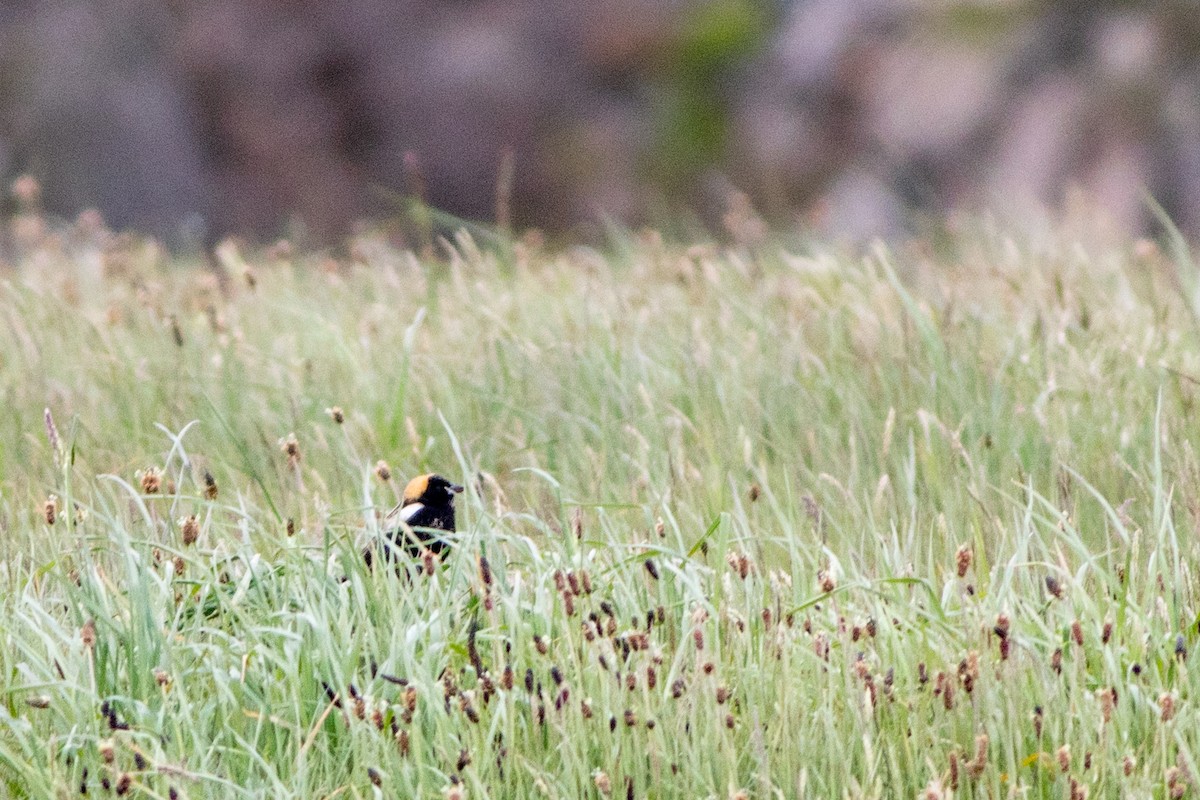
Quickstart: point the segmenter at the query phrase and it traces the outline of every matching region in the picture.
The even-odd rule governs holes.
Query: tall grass
[[[108,792],[153,797],[1175,797],[1195,792],[1200,744],[1190,668],[1197,641],[1199,337],[1179,280],[1188,256],[1071,223],[1019,235],[984,223],[900,247],[856,253],[817,244],[676,247],[647,234],[605,251],[550,252],[526,242],[492,253],[462,236],[427,263],[370,235],[353,242],[349,258],[218,248],[219,271],[170,260],[149,242],[14,225],[1,292],[0,539],[0,778],[9,797],[61,797]],[[435,470],[466,483],[455,550],[431,575],[366,569],[359,556],[408,475]]]

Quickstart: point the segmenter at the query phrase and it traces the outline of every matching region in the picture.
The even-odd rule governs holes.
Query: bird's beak
[[[451,484],[448,488],[449,491],[455,494],[463,493],[464,487],[461,485]]]

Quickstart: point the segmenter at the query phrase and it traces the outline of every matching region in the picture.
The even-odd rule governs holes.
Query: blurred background
[[[240,234],[260,240],[298,234],[313,241],[331,241],[362,219],[388,219],[414,195],[457,217],[588,237],[612,219],[628,225],[660,224],[678,214],[714,226],[735,206],[748,203],[767,220],[855,239],[901,233],[913,219],[954,210],[993,208],[1007,214],[1058,206],[1078,192],[1134,231],[1147,225],[1146,191],[1156,197],[1186,232],[1200,233],[1200,12],[1192,0],[1149,3],[1083,0],[342,0],[6,0],[0,7],[0,177],[36,176],[46,210],[68,218],[94,206],[110,225],[156,233],[173,242]]]

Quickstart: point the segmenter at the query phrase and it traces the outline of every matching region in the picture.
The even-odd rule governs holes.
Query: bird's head
[[[461,493],[464,487],[453,483],[438,474],[428,474],[415,477],[409,481],[404,491],[402,505],[406,506],[415,503],[421,503],[427,506],[435,506],[452,503],[455,495]]]

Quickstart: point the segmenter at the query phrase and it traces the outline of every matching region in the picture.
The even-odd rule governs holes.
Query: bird
[[[453,533],[455,529],[454,497],[465,488],[437,474],[427,474],[415,477],[406,485],[401,502],[385,515],[382,522],[385,537],[382,544],[384,560],[394,560],[401,550],[414,559],[419,558],[426,549],[439,556],[450,544],[438,535],[437,531]],[[369,547],[363,554],[368,568],[372,567],[373,555]]]

